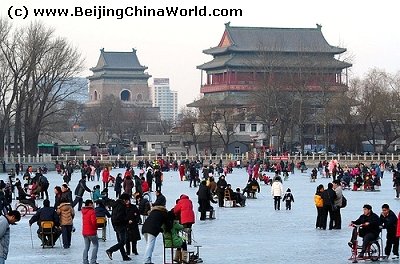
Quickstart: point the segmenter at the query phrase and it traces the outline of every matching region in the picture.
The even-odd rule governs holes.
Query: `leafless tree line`
[[[3,154],[3,148],[13,149],[14,154],[21,153],[35,155],[37,151],[37,146],[39,135],[49,129],[51,130],[71,116],[65,105],[68,98],[80,88],[73,85],[73,79],[83,70],[83,61],[77,49],[64,38],[56,36],[54,30],[45,26],[39,22],[33,22],[29,26],[18,28],[13,27],[6,19],[0,19],[0,145],[0,153]]]

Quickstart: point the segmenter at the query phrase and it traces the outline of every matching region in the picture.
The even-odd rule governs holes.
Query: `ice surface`
[[[216,208],[216,220],[199,222],[199,214],[196,209],[196,223],[193,228],[193,237],[196,242],[201,245],[201,257],[206,264],[233,263],[250,263],[254,264],[271,263],[321,263],[328,264],[349,263],[350,249],[347,244],[351,234],[351,229],[347,227],[350,221],[357,218],[362,212],[363,203],[371,203],[374,211],[379,214],[382,203],[388,203],[393,211],[398,215],[399,209],[399,201],[394,199],[395,193],[392,187],[391,172],[385,172],[380,192],[361,192],[343,191],[348,201],[348,206],[342,210],[342,230],[315,230],[316,211],[313,200],[313,196],[317,185],[321,183],[326,186],[330,179],[318,178],[314,184],[309,181],[309,173],[301,173],[297,170],[294,175],[290,175],[289,180],[283,182],[284,190],[291,188],[295,201],[291,211],[282,210],[278,211],[273,211],[273,200],[270,194],[270,187],[261,183],[261,192],[256,200],[248,199],[246,208]],[[73,223],[77,231],[73,233],[71,249],[63,249],[58,240],[55,248],[42,249],[36,234],[37,225],[33,225],[31,231],[28,222],[31,216],[25,216],[16,226],[11,226],[11,240],[9,256],[6,263],[82,263],[83,240],[81,233],[81,213],[77,212]],[[189,182],[179,182],[178,172],[164,172],[164,182],[162,190],[167,199],[167,205],[168,209],[172,208],[177,198],[183,193],[189,195],[197,210],[197,203],[196,188],[189,188]],[[107,242],[100,241],[98,257],[98,263],[124,263],[119,252],[113,254],[114,261],[109,260],[105,253],[106,249],[117,242],[112,228],[107,230]],[[227,176],[228,183],[232,184],[233,189],[245,186],[247,179],[245,169],[234,169],[234,173]],[[153,263],[161,264],[163,258],[162,237],[158,236],[153,256]],[[53,187],[62,183],[62,177],[54,172],[49,172],[47,176],[50,182],[50,191],[52,204],[54,200]],[[132,256],[132,263],[143,263],[143,255],[145,248],[145,242],[143,238],[138,243],[139,256]],[[70,184],[73,191],[80,177],[80,172],[76,171]],[[123,169],[115,169],[110,173],[114,176]],[[99,182],[87,182],[90,189]],[[1,174],[0,178],[6,179],[6,174]],[[33,237],[33,249],[32,247],[30,231]],[[110,197],[116,196],[112,189]],[[84,199],[89,199],[89,195],[85,193]]]

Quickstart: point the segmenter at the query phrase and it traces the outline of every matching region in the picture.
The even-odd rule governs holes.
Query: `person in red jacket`
[[[102,174],[103,189],[108,188],[108,184],[110,180],[110,173],[108,169],[108,167],[104,167]]]
[[[83,264],[96,264],[97,259],[98,245],[97,229],[96,214],[94,209],[92,200],[86,200],[85,205],[82,209],[82,234],[84,239],[85,247],[83,253]],[[88,256],[88,252],[90,248],[90,243],[92,243],[93,247],[90,261],[89,263]]]
[[[142,193],[150,192],[149,191],[149,185],[144,177],[142,175],[141,180]]]
[[[185,165],[182,163],[184,162],[182,162],[179,167],[179,170],[180,180],[183,181],[183,178],[185,174]]]
[[[178,216],[180,220],[180,224],[181,224],[186,228],[191,228],[191,227],[195,222],[195,212],[194,214],[192,202],[187,195],[183,194],[182,194],[176,204],[173,210],[176,216]]]

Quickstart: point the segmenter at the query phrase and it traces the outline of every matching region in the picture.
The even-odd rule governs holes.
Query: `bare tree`
[[[400,138],[400,110],[398,102],[400,98],[399,94],[400,88],[398,85],[399,81],[395,79],[396,77],[384,71],[373,69],[368,74],[364,80],[364,95],[370,98],[363,97],[363,106],[365,101],[371,102],[370,106],[372,111],[365,109],[368,114],[368,121],[373,135],[372,137],[375,142],[377,133],[384,141],[383,148],[383,152],[386,152],[392,142]]]
[[[22,124],[22,108],[25,95],[22,88],[30,81],[31,72],[32,68],[31,55],[24,50],[25,30],[21,29],[12,30],[11,26],[4,20],[0,21],[1,40],[0,44],[1,52],[1,75],[2,73],[1,84],[2,97],[1,101],[3,114],[3,118],[0,127],[0,144],[3,145],[4,141],[4,135],[7,134],[8,148],[9,150],[11,146],[11,136],[10,127],[12,126],[12,122],[14,119],[14,150],[15,154],[20,153],[23,149],[21,128]]]
[[[251,80],[256,84],[256,89],[252,92],[250,101],[254,107],[250,108],[255,114],[255,116],[261,119],[264,124],[266,135],[266,140],[269,147],[271,143],[272,133],[272,127],[276,124],[278,116],[276,105],[281,103],[277,101],[278,96],[283,92],[283,85],[280,79],[274,74],[280,59],[279,54],[267,51],[263,43],[259,43],[259,51],[255,54],[254,58],[249,61],[248,64],[255,72],[255,79]],[[279,46],[274,48],[279,49]]]
[[[230,107],[221,107],[215,110],[213,114],[214,124],[214,130],[216,134],[222,141],[224,146],[224,152],[227,153],[228,151],[228,147],[231,142],[232,137],[235,133],[238,125],[239,119],[237,118],[237,114],[234,108]]]
[[[69,44],[66,39],[55,37],[52,29],[48,29],[42,24],[37,22],[32,24],[27,28],[23,44],[23,52],[29,54],[30,58],[30,77],[23,87],[26,96],[24,102],[24,130],[25,154],[36,154],[38,138],[44,127],[54,125],[55,123],[53,117],[57,114],[66,110],[63,107],[63,102],[71,95],[77,91],[72,86],[66,87],[64,85],[72,80],[83,68],[83,62],[76,48]]]
[[[12,84],[15,79],[15,74],[13,74],[12,70],[7,66],[8,64],[7,58],[4,53],[8,44],[8,40],[10,32],[10,26],[5,19],[0,19],[0,45],[1,49],[0,58],[0,103],[1,107],[0,112],[0,156],[4,156],[4,140],[6,136],[9,127],[12,110],[13,101],[15,100],[15,86]]]
[[[174,123],[173,120],[165,119],[166,120],[161,120],[160,125],[160,133],[164,135],[164,134],[168,134],[171,133],[172,128],[174,127]]]
[[[357,86],[358,79],[353,79],[347,91],[343,93],[340,93],[331,99],[326,107],[329,120],[337,120],[338,124],[338,129],[336,141],[337,151],[349,151],[353,153],[359,153],[361,150],[361,138],[365,131],[365,127],[361,121],[358,109],[360,105]]]
[[[195,127],[198,122],[198,112],[192,109],[187,108],[183,108],[181,112],[182,117],[177,124],[177,130],[179,133],[191,135],[192,141],[191,143],[194,145],[196,153],[197,156],[198,152],[198,144],[199,132]]]
[[[362,117],[363,123],[366,127],[369,133],[366,133],[367,140],[373,145],[374,151],[377,151],[376,143],[379,138],[380,124],[384,122],[390,117],[386,116],[387,100],[389,95],[387,90],[388,84],[387,86],[388,78],[387,73],[376,69],[371,70],[359,84],[360,93],[360,97],[359,99],[361,103],[359,108],[360,116]]]
[[[208,139],[208,141],[207,146],[210,154],[214,153],[214,147],[213,138],[215,125],[216,125],[214,117],[213,119],[213,114],[215,110],[215,104],[211,99],[207,98],[203,98],[201,101],[201,106],[199,106],[198,121],[200,128],[199,135],[203,134],[207,135]]]
[[[67,117],[66,115],[67,124],[69,125],[69,129],[74,129],[75,126],[80,126],[82,122],[85,106],[84,104],[76,101],[70,100],[69,100],[65,102],[64,106],[67,111],[68,115]]]
[[[88,129],[95,132],[96,134],[96,140],[97,140],[96,144],[98,144],[106,142],[107,138],[106,137],[108,133],[107,128],[109,125],[110,111],[111,113],[112,109],[104,107],[100,104],[99,105],[87,107],[84,112],[83,119],[84,124],[88,127]]]

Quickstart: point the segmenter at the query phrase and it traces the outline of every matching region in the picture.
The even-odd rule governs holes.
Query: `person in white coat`
[[[277,175],[274,179],[274,180],[271,187],[271,195],[273,196],[274,200],[274,209],[276,210],[280,210],[280,201],[284,193],[283,190],[283,186],[281,178],[278,176]]]

